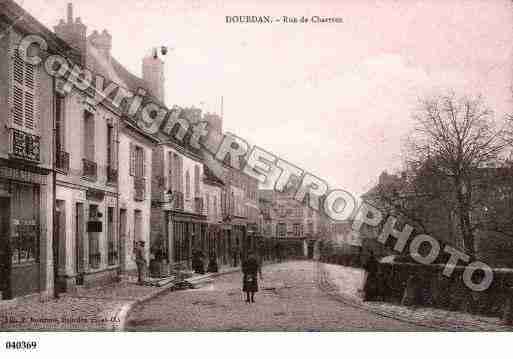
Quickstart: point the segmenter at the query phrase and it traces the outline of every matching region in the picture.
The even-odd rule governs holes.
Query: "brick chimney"
[[[156,53],[143,58],[142,69],[143,78],[147,84],[152,95],[156,97],[160,101],[164,103],[165,96],[164,89],[165,80],[164,75],[164,61],[159,58]]]
[[[95,30],[87,39],[95,48],[99,50],[102,55],[110,62],[111,55],[112,41],[112,37],[107,30],[103,30],[101,34]]]
[[[70,46],[79,51],[84,63],[86,52],[86,37],[87,27],[81,21],[80,17],[77,17],[74,22],[73,17],[73,4],[68,2],[67,9],[67,16],[66,23],[63,18],[60,20],[58,25],[54,26],[54,31],[58,37],[67,42]]]

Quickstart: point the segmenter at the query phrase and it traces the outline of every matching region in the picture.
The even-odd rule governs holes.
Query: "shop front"
[[[191,268],[192,264],[192,257],[193,251],[201,251],[205,257],[208,253],[208,244],[207,237],[208,225],[205,216],[197,215],[192,215],[170,212],[168,216],[168,254],[171,263],[178,264]]]
[[[45,229],[47,228],[45,215],[47,212],[42,202],[46,196],[46,175],[34,173],[28,171],[0,166],[0,290],[2,294],[2,299],[8,299],[37,293],[46,290],[46,273],[44,269],[47,263],[44,256],[47,251]]]

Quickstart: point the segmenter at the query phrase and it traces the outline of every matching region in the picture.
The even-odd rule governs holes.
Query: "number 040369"
[[[37,348],[37,342],[33,341],[6,341],[5,344],[5,349],[18,350],[32,350]]]

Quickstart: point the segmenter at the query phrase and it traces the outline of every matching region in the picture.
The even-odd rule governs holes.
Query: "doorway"
[[[120,254],[121,262],[120,262],[122,270],[128,270],[128,265],[127,261],[129,250],[129,244],[127,241],[127,209],[120,209],[119,237],[119,241],[118,245]]]
[[[0,197],[0,292],[1,294],[0,299],[12,299],[11,276],[11,253],[10,242],[10,230],[9,226],[10,216],[10,202],[9,198],[4,198]]]
[[[84,277],[84,259],[83,255],[84,249],[84,205],[81,203],[77,203],[75,210],[75,259],[74,263],[75,265],[76,281],[76,285],[83,285]]]

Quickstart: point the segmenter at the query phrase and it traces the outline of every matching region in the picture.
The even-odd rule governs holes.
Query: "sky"
[[[400,168],[402,143],[412,128],[411,114],[419,98],[452,90],[461,95],[482,95],[499,120],[512,111],[513,25],[513,3],[508,0],[467,1],[463,0],[400,1],[262,0],[126,0],[122,1],[96,0],[74,0],[74,15],[88,26],[88,31],[108,29],[113,38],[113,55],[132,72],[141,76],[141,59],[155,46],[167,46],[172,49],[166,57],[166,104],[199,107],[205,111],[220,112],[220,100],[223,96],[224,128],[327,181],[332,188],[344,189],[357,196],[369,189],[384,169],[392,172]],[[342,17],[343,23],[320,24],[306,23],[241,24],[225,23],[225,15]],[[19,4],[51,29],[66,14],[67,0],[16,0]]]

